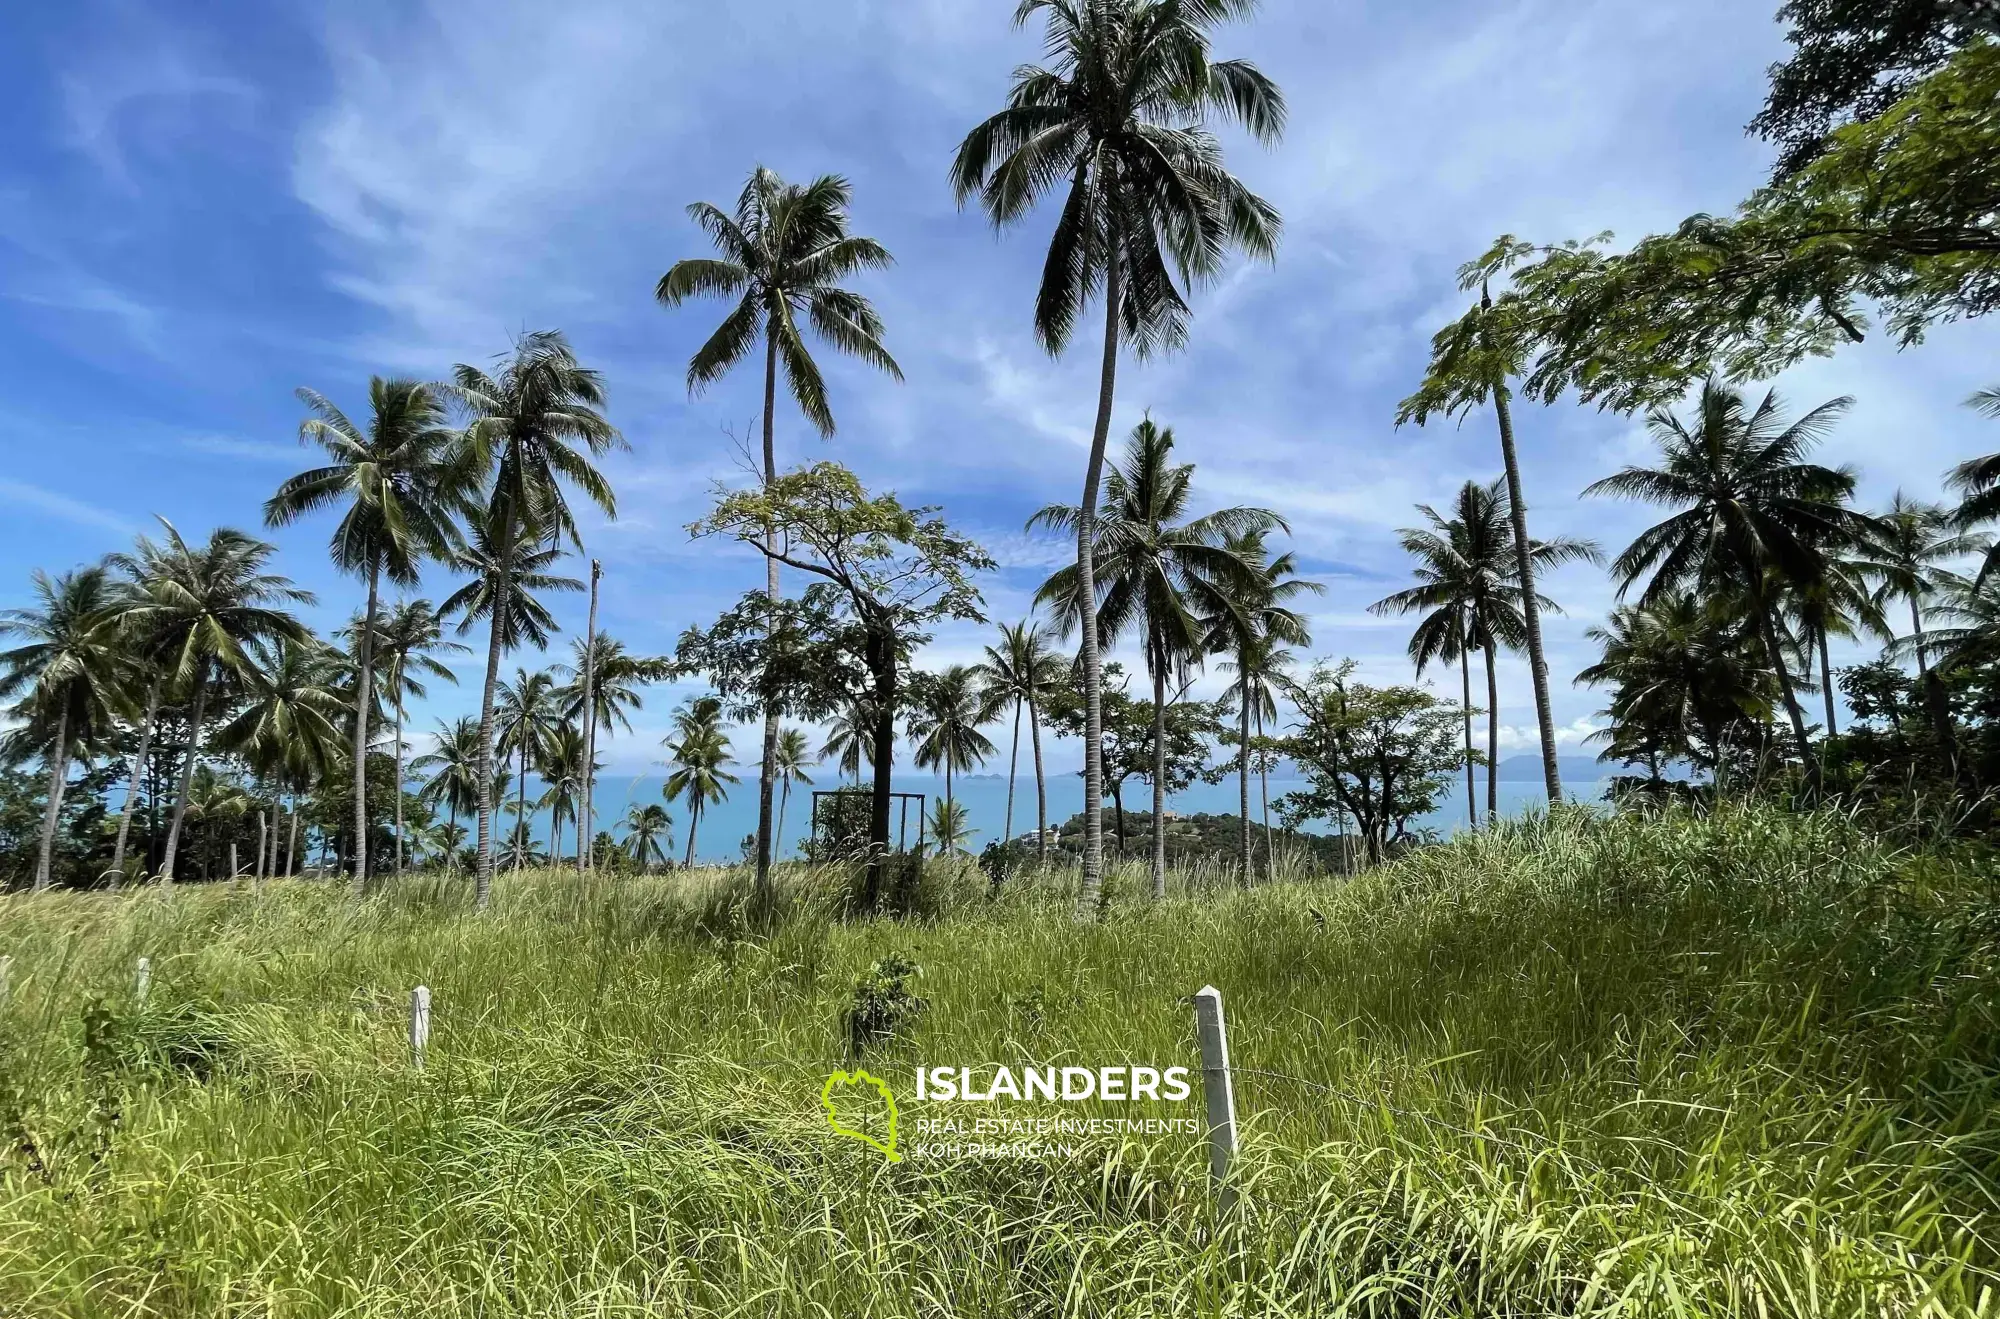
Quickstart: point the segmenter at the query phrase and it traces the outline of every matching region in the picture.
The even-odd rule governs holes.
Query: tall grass
[[[1171,901],[1146,902],[1141,868],[1115,873],[1105,920],[1077,925],[1059,876],[990,885],[971,867],[934,867],[902,920],[851,918],[843,875],[795,873],[777,912],[758,911],[739,875],[585,882],[557,873],[504,882],[487,917],[455,883],[415,879],[362,904],[330,885],[0,898],[0,950],[15,954],[14,994],[0,1016],[0,1123],[16,1149],[0,1182],[0,1314],[321,1315],[1932,1315],[1999,1314],[2000,885],[1980,858],[1895,848],[1836,816],[1735,808],[1702,818],[1557,815],[1428,849],[1351,881],[1285,882],[1238,892],[1226,870],[1183,876]],[[1213,982],[1227,998],[1244,1142],[1238,1212],[1218,1220],[1196,1139],[1089,1141],[1073,1158],[884,1160],[822,1123],[819,1084],[843,1060],[856,982],[891,953],[916,961],[926,1011],[868,1062],[905,1092],[916,1063],[1195,1063],[1190,993]],[[408,1067],[404,997],[421,982],[437,996],[428,1072]],[[129,1002],[134,958],[155,968],[145,1009]]]

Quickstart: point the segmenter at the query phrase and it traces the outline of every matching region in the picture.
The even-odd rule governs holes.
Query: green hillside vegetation
[[[1143,862],[1113,868],[1104,921],[1068,921],[1073,876],[989,887],[965,864],[935,866],[923,921],[839,918],[847,886],[830,872],[781,868],[781,912],[756,923],[749,872],[613,881],[547,873],[497,878],[492,912],[475,916],[468,883],[415,878],[359,905],[337,884],[218,885],[0,899],[14,974],[3,1017],[5,1176],[0,1178],[0,1314],[393,1315],[448,1308],[485,1314],[988,1315],[1991,1314],[2000,1246],[1991,1186],[2000,1133],[1995,871],[1984,857],[1870,837],[1841,815],[1726,807],[1709,816],[1568,813],[1459,838],[1342,882],[1187,885],[1152,903]],[[1225,993],[1244,1134],[1239,1209],[1219,1221],[1196,1138],[1088,1142],[1074,1159],[888,1161],[825,1127],[820,1090],[856,1038],[868,1068],[905,1094],[917,1062],[1195,1061],[1189,994],[1209,982]],[[410,1069],[404,1005],[418,982],[436,993],[428,1069]],[[143,954],[155,968],[148,1002],[132,1003],[133,965]]]

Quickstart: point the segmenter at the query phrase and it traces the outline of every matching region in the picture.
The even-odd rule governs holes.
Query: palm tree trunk
[[[1047,807],[1045,781],[1039,733],[1038,705],[1031,696],[1028,705],[1030,733],[1036,779],[1037,813],[1038,864],[1046,867],[1048,850],[1047,831]]]
[[[772,851],[773,790],[776,765],[780,712],[774,704],[765,710],[760,778],[757,836],[756,888],[759,895],[768,896],[771,882],[770,870]],[[775,324],[767,314],[767,342],[763,424],[762,428],[764,476],[766,490],[775,483],[774,421],[777,349]],[[776,558],[775,531],[768,525],[765,530],[768,597],[774,606],[780,598],[779,565]]]
[[[271,833],[269,820],[266,811],[260,808],[257,813],[258,823],[258,845],[253,867],[253,878],[260,886],[265,877],[265,863],[267,847]]]
[[[1498,824],[1497,794],[1498,736],[1499,727],[1496,652],[1495,644],[1490,639],[1485,647],[1485,664],[1488,693],[1488,754],[1487,777],[1487,816],[1489,827]]]
[[[129,778],[126,798],[122,809],[112,865],[109,874],[109,886],[115,892],[122,882],[124,861],[141,778],[145,771],[157,719],[160,696],[160,681],[156,678],[149,682],[146,709],[137,751]]]
[[[68,766],[68,710],[66,706],[59,717],[53,749],[50,754],[50,774],[45,811],[40,836],[38,858],[33,883],[33,892],[45,892],[52,884],[52,849],[65,788]]]
[[[519,753],[520,769],[517,784],[517,810],[515,823],[513,875],[518,876],[523,867],[531,833],[525,803],[525,782],[527,770],[527,746],[524,740]]]
[[[695,852],[696,838],[701,811],[699,796],[690,794],[689,824],[688,839],[684,861],[684,869],[692,867]]]
[[[584,761],[578,819],[578,872],[580,878],[592,864],[582,840],[594,834],[594,808],[593,804],[595,719],[595,647],[597,612],[601,562],[593,558],[591,564],[590,597],[584,654],[582,700]]]
[[[781,784],[776,821],[773,834],[774,862],[776,850],[783,847],[783,824],[788,806],[791,778],[788,772]]]
[[[1837,736],[1838,732],[1834,683],[1830,665],[1830,649],[1827,631],[1823,628],[1819,630],[1819,653],[1827,733],[1829,737]]]
[[[367,601],[359,647],[353,747],[353,789],[355,796],[354,830],[355,838],[352,872],[353,895],[358,898],[366,894],[368,874],[368,855],[366,787],[366,759],[370,705],[372,697],[372,660],[378,598],[380,562],[370,564]]]
[[[1917,597],[1909,598],[1916,654],[1919,662],[1919,684],[1934,724],[1952,777],[1958,777],[1956,738],[1949,700],[1941,681],[1932,672],[1928,663],[1926,638]]]
[[[1269,810],[1268,778],[1269,774],[1268,765],[1260,758],[1258,773],[1260,785],[1261,821],[1264,849],[1264,872],[1267,879],[1271,877],[1273,870],[1273,844]],[[1255,730],[1257,738],[1262,739],[1262,712],[1259,708],[1255,713]]]
[[[1753,605],[1758,621],[1760,636],[1768,658],[1778,679],[1788,715],[1809,780],[1816,783],[1817,775],[1802,711],[1792,679],[1776,634],[1775,625],[1764,591],[1760,587],[1754,590]]]
[[[208,691],[207,668],[205,662],[198,672],[189,726],[188,741],[177,793],[159,873],[160,881],[164,884],[174,883],[174,865],[187,808],[192,775],[198,754]]]
[[[1509,496],[1518,574],[1531,668],[1547,798],[1552,805],[1561,801],[1562,794],[1548,681],[1548,670],[1543,641],[1523,492],[1506,385],[1497,382],[1493,394]]]
[[[1239,703],[1239,839],[1241,874],[1240,883],[1248,888],[1254,880],[1249,802],[1251,706],[1250,681],[1248,675],[1249,661],[1247,651],[1238,649]]]
[[[1019,740],[1021,717],[1021,702],[1017,699],[1013,720],[1008,787],[1002,839],[1003,845],[1012,841],[1012,820],[1018,764]]]
[[[1166,796],[1165,773],[1166,758],[1165,741],[1165,663],[1156,666],[1154,677],[1152,807],[1153,820],[1152,837],[1152,890],[1155,901],[1166,897],[1165,861],[1165,810]]]
[[[1461,644],[1460,655],[1462,683],[1466,789],[1469,827],[1476,830],[1478,824],[1476,810],[1473,764],[1472,733],[1472,715],[1470,701],[1469,648]]]
[[[1096,916],[1102,897],[1103,841],[1101,799],[1103,788],[1102,735],[1102,672],[1097,627],[1094,540],[1099,489],[1114,402],[1124,272],[1119,258],[1120,244],[1114,229],[1104,262],[1106,269],[1105,323],[1098,405],[1077,524],[1081,651],[1085,705],[1084,789],[1084,849],[1077,917],[1086,918]]]
[[[399,879],[405,868],[405,854],[404,763],[404,731],[406,714],[402,691],[400,663],[395,682],[396,708],[394,765],[395,779],[395,837],[396,841],[395,874]]]
[[[482,694],[479,753],[477,763],[478,812],[476,829],[475,878],[475,907],[482,911],[489,907],[494,866],[494,713],[502,652],[504,602],[495,599],[489,634],[489,651]]]
[[[298,869],[298,851],[300,819],[299,803],[295,794],[290,815],[289,835],[285,852],[285,874],[288,879],[296,876]]]

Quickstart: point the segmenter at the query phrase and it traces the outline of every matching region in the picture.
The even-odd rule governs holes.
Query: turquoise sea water
[[[719,862],[738,859],[743,839],[756,829],[757,796],[753,770],[732,791],[727,801],[708,807],[696,834],[696,859]],[[606,775],[599,779],[595,803],[598,826],[623,836],[616,824],[634,804],[663,803],[674,819],[674,843],[668,854],[679,860],[687,843],[685,804],[662,802],[663,771],[642,775]],[[1008,784],[1004,777],[979,776],[954,779],[953,796],[965,807],[974,833],[970,846],[976,851],[1003,834],[1007,820]],[[778,854],[793,857],[810,830],[811,791],[841,786],[832,774],[816,773],[812,787],[795,787],[784,814]],[[1169,798],[1169,810],[1181,813],[1236,814],[1239,798],[1233,776],[1220,785],[1199,784]],[[1058,824],[1082,809],[1082,781],[1075,773],[1053,775],[1048,784],[1049,823]],[[1514,815],[1546,803],[1540,782],[1502,780],[1497,787],[1501,812]],[[1018,836],[1035,828],[1034,780],[1030,772],[1016,782],[1011,831]],[[1446,835],[1466,825],[1463,781],[1458,781],[1457,792],[1421,824]],[[925,794],[926,801],[943,796],[943,778],[910,773],[896,776],[895,791]],[[1142,813],[1150,807],[1150,789],[1134,781],[1125,794],[1128,811]],[[1601,799],[1605,785],[1601,783],[1566,784],[1568,793],[1581,802]],[[1273,780],[1269,786],[1272,801],[1301,785]],[[1258,784],[1252,779],[1251,817],[1259,819]],[[535,836],[547,841],[546,815],[536,825]],[[914,808],[908,826],[913,841],[917,828]],[[1483,810],[1485,786],[1481,780],[1476,791]],[[1312,825],[1313,832],[1333,832],[1329,826]],[[1111,802],[1105,801],[1108,829]]]

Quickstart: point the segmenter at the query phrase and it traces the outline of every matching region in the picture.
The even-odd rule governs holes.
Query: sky
[[[854,283],[879,306],[904,384],[822,350],[839,433],[822,441],[790,407],[777,414],[781,464],[833,458],[975,535],[1002,565],[983,585],[991,618],[1018,619],[1069,546],[1022,529],[1035,508],[1077,499],[1095,401],[1096,350],[1086,341],[1052,361],[1032,338],[1031,308],[1052,209],[1002,234],[951,198],[946,166],[964,132],[1001,104],[1012,67],[1039,54],[1037,34],[1013,28],[1011,0],[738,0],[731,4],[510,0],[158,3],[76,0],[0,12],[0,529],[0,608],[26,603],[31,569],[65,570],[121,548],[165,516],[187,534],[258,525],[262,500],[311,457],[296,441],[304,385],[360,413],[371,374],[442,378],[455,362],[490,363],[520,332],[559,326],[610,385],[610,414],[631,448],[607,460],[619,516],[584,521],[587,549],[604,562],[601,626],[640,652],[660,653],[763,579],[749,552],[687,537],[719,486],[745,479],[739,440],[756,428],[761,383],[754,363],[690,398],[684,366],[723,313],[717,303],[662,309],[651,290],[669,264],[708,251],[683,209],[697,199],[730,206],[752,166],[852,180],[854,230],[884,242],[897,264]],[[1287,93],[1291,123],[1275,149],[1225,133],[1231,167],[1286,218],[1275,263],[1238,262],[1196,294],[1186,350],[1122,368],[1113,446],[1146,414],[1173,427],[1201,508],[1252,503],[1284,514],[1304,573],[1327,588],[1311,606],[1315,656],[1353,656],[1368,681],[1408,681],[1407,624],[1366,610],[1409,578],[1394,532],[1501,467],[1491,414],[1397,430],[1395,405],[1421,379],[1431,334],[1463,309],[1454,270],[1504,232],[1546,242],[1612,231],[1625,241],[1734,204],[1768,173],[1770,150],[1744,134],[1783,34],[1758,0],[1412,0],[1396,5],[1267,0],[1257,19],[1219,32],[1218,53],[1255,60]],[[1995,447],[1993,428],[1960,404],[1995,378],[1995,327],[1972,323],[1903,353],[1873,340],[1776,382],[1796,411],[1845,393],[1856,400],[1823,457],[1860,468],[1863,503],[1936,495],[1946,467]],[[1640,422],[1565,403],[1517,412],[1525,487],[1535,534],[1589,536],[1616,553],[1648,519],[1646,510],[1579,496],[1586,484],[1649,453]],[[1602,571],[1570,566],[1544,584],[1566,612],[1547,623],[1558,736],[1575,753],[1604,697],[1568,681],[1593,655],[1584,633],[1616,600]],[[359,606],[358,587],[326,564],[330,517],[272,532],[283,571],[319,594],[314,623],[334,627]],[[648,765],[681,689],[663,688],[605,752],[613,771]],[[1504,752],[1529,748],[1534,724],[1525,662],[1507,659],[1500,674]],[[477,666],[466,662],[460,687],[435,689],[413,723],[477,711]],[[940,627],[924,666],[976,659],[990,627]],[[581,596],[557,599],[564,654],[512,656],[507,669],[564,658],[585,608]],[[440,600],[456,583],[434,569],[421,593]]]

